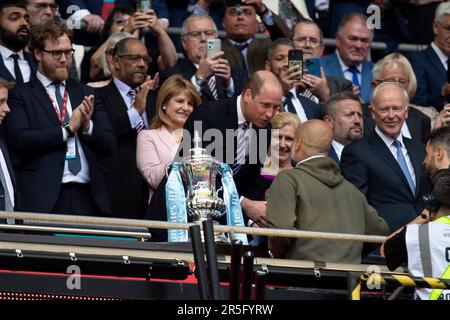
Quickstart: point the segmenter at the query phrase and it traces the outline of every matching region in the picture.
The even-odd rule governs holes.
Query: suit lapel
[[[431,45],[425,52],[431,64],[434,66],[436,74],[440,76],[441,79],[446,80],[446,71],[439,58],[432,48]]]
[[[28,63],[28,64],[30,68],[30,80],[34,77],[35,77],[37,70],[36,63],[35,63],[32,55],[24,51],[24,57]]]
[[[66,81],[67,91],[68,89],[69,98],[71,103],[72,111],[74,111],[84,99],[83,93],[81,90],[81,86],[74,86],[70,81]]]
[[[30,84],[32,89],[32,93],[38,102],[48,115],[51,121],[56,125],[61,125],[60,121],[59,120],[55,111],[53,102],[50,98],[46,90],[42,84],[38,79],[34,79],[36,80],[30,81]]]
[[[335,51],[332,55],[330,59],[330,65],[333,71],[331,71],[339,77],[344,77],[344,74],[338,59],[336,51]]]
[[[328,154],[329,157],[331,158],[339,165],[340,162],[336,152],[333,146],[331,146],[331,148]]]
[[[2,152],[11,180],[13,185],[14,191],[16,191],[16,184],[15,177],[12,164],[10,159],[8,151],[4,142],[2,138],[0,138],[0,148]]]
[[[115,81],[112,81],[104,88],[105,94],[102,95],[103,99],[107,101],[107,103],[105,107],[110,108],[118,112],[124,111],[125,109],[125,112],[128,108],[119,91],[114,82]]]
[[[369,137],[369,143],[376,149],[375,153],[378,158],[385,163],[390,166],[401,179],[409,191],[411,191],[407,180],[404,174],[397,161],[392,154],[389,149],[381,138],[377,134],[374,129]]]
[[[412,162],[414,170],[415,176],[415,187],[416,185],[415,192],[415,196],[417,195],[421,180],[421,173],[423,169],[423,159],[420,158],[420,152],[412,142],[412,140],[407,138],[403,137],[403,140],[405,144],[406,149],[408,150],[408,154]]]
[[[370,96],[371,86],[371,77],[372,79],[370,64],[368,61],[364,61],[363,64],[361,78],[361,96],[364,97],[368,97]]]
[[[8,69],[6,67],[4,63],[2,55],[0,53],[0,74],[4,75],[5,79],[6,80],[11,81],[15,81],[15,79]]]
[[[229,61],[230,65],[231,66],[236,68],[237,69],[244,69],[243,64],[240,53],[231,43],[228,39],[226,39],[222,41],[222,43],[223,49],[225,53],[225,58]]]

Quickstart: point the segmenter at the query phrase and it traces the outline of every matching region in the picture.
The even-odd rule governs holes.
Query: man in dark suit
[[[282,37],[289,37],[290,31],[284,21],[272,12],[259,0],[252,1],[252,5],[247,4],[239,0],[226,0],[226,9],[223,24],[227,37],[222,43],[222,49],[225,53],[224,57],[230,64],[233,68],[246,70],[250,75],[259,70],[264,70],[265,66],[266,54],[271,42]],[[260,39],[256,37],[258,28],[257,13],[270,33],[270,38]]]
[[[270,145],[270,120],[281,105],[282,90],[278,80],[273,74],[267,71],[259,71],[249,78],[242,94],[235,98],[215,102],[197,107],[191,114],[185,125],[186,132],[180,150],[180,156],[186,156],[194,135],[194,130],[198,130],[202,138],[208,129],[216,129],[216,133],[220,133],[224,142],[219,144],[216,140],[209,142],[203,141],[202,145],[204,148],[210,145],[219,147],[212,150],[212,155],[220,161],[229,163],[234,172],[234,179],[238,192],[241,197],[241,206],[246,216],[246,220],[250,219],[261,227],[267,227],[267,222],[265,218],[266,208],[266,203],[259,198],[261,191],[257,183],[260,170],[265,159],[261,159],[261,155],[265,156]],[[165,197],[165,189],[166,179],[164,179],[156,191],[151,201],[146,218],[153,220],[167,220]],[[227,141],[226,129],[238,132],[237,136],[230,135],[234,141]],[[240,144],[239,141],[248,141]]]
[[[379,60],[372,70],[372,78],[373,76],[372,87],[374,88],[378,85],[385,82],[393,82],[397,83],[405,89],[411,97],[414,90],[412,80],[409,76],[405,66],[396,61],[395,55],[392,60],[388,59]],[[408,116],[402,127],[402,134],[404,137],[416,139],[426,144],[431,127],[431,119],[419,110],[409,106]],[[375,127],[375,123],[372,118],[368,102],[363,105],[363,115],[365,126],[365,135],[368,135]],[[399,56],[398,61],[401,61]]]
[[[8,150],[4,141],[0,135],[0,210],[5,211],[13,211],[20,208],[19,201],[19,196],[17,192],[15,177]],[[8,90],[12,89],[13,85],[4,79],[0,77],[0,125],[2,124],[4,119],[10,111],[7,101],[8,97]],[[12,223],[13,220],[8,219],[8,223]],[[6,221],[0,218],[0,222],[6,222]]]
[[[439,112],[443,108],[450,96],[450,83],[447,82],[447,72],[448,58],[450,55],[450,45],[448,39],[448,34],[450,27],[450,3],[446,2],[439,5],[436,11],[435,19],[433,23],[434,40],[429,47],[425,50],[418,52],[411,53],[408,57],[413,67],[418,82],[416,94],[412,102],[421,106],[434,106]]]
[[[8,144],[14,154],[16,174],[24,211],[86,215],[99,215],[108,212],[110,208],[103,178],[99,170],[98,156],[113,154],[116,144],[108,118],[102,106],[94,106],[94,97],[86,86],[67,80],[73,53],[70,30],[55,21],[49,21],[35,28],[31,38],[30,48],[37,62],[38,68],[36,76],[30,82],[13,89],[8,101],[12,111],[5,122],[5,132]]]
[[[145,46],[140,40],[133,38],[128,38],[119,41],[113,50],[113,65],[115,70],[113,80],[105,87],[98,89],[97,103],[104,106],[111,122],[118,146],[117,153],[112,157],[101,159],[101,169],[104,176],[112,208],[112,216],[124,218],[142,218],[148,203],[148,192],[147,185],[137,168],[136,161],[136,141],[138,132],[148,126],[154,113],[154,96],[150,97],[149,90],[153,80],[147,76],[149,55]]]
[[[284,38],[280,38],[271,44],[268,54],[268,59],[266,62],[266,70],[270,71],[278,77],[283,89],[284,110],[292,113],[296,115],[300,118],[301,122],[305,122],[309,119],[321,119],[322,115],[322,109],[321,105],[302,95],[303,89],[301,82],[294,77],[300,72],[294,70],[295,67],[288,68],[288,51],[295,49],[294,43],[290,39]]]
[[[408,113],[408,94],[402,87],[395,83],[386,82],[380,85],[374,89],[371,101],[371,110],[376,126],[369,136],[346,146],[343,151],[340,164],[343,176],[357,187],[361,192],[365,194],[368,201],[388,223],[391,231],[395,231],[401,226],[412,220],[422,209],[422,196],[428,189],[422,163],[425,157],[425,149],[422,143],[402,136],[401,129]]]
[[[323,120],[331,127],[333,134],[332,144],[328,155],[339,164],[340,162],[342,152],[345,146],[362,138],[364,130],[363,131],[364,124],[363,123],[361,103],[358,96],[351,92],[342,92],[330,96],[330,98],[324,106],[324,115]]]
[[[186,79],[190,81],[201,95],[203,103],[210,101],[215,101],[229,98],[241,92],[247,76],[245,72],[230,67],[228,61],[223,58],[223,51],[218,52],[207,58],[207,39],[218,39],[216,26],[211,17],[200,14],[194,14],[184,21],[183,25],[182,40],[182,44],[186,57],[178,60],[176,65],[172,68],[163,70],[160,75],[162,83],[169,77],[174,74],[180,74]]]
[[[304,74],[301,83],[303,89],[301,93],[303,96],[308,97],[314,101],[323,103],[332,94],[345,91],[352,91],[352,82],[342,77],[332,76],[326,76],[321,65],[321,73],[320,77],[308,73]],[[315,22],[307,20],[303,20],[298,22],[293,28],[292,39],[296,48],[303,51],[303,59],[320,58],[323,54],[325,47],[323,43],[323,35],[321,30]],[[307,66],[305,68],[307,71]]]
[[[28,45],[30,31],[28,19],[28,14],[25,2],[19,1],[5,0],[0,3],[0,77],[10,81],[14,81],[19,84],[29,81],[31,75],[36,72],[36,66],[31,55],[22,50]]]
[[[351,13],[344,17],[340,24],[336,37],[336,51],[332,54],[324,57],[320,60],[327,76],[343,77],[351,81],[358,90],[363,101],[369,101],[371,90],[371,71],[373,66],[372,62],[368,61],[367,59],[373,37],[373,31],[367,27],[367,20],[366,16],[358,13]]]

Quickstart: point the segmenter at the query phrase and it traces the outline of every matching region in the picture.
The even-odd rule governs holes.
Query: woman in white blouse
[[[155,115],[150,125],[150,130],[142,130],[139,134],[137,140],[137,166],[143,176],[146,180],[149,186],[149,202],[155,190],[165,175],[165,168],[167,164],[173,160],[182,138],[182,129],[187,119],[195,107],[201,103],[201,99],[196,90],[191,83],[179,75],[173,75],[167,79],[161,87],[156,102],[156,110]]]

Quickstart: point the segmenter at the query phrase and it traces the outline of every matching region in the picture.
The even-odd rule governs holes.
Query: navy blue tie
[[[402,151],[400,141],[396,140],[393,143],[397,150],[397,161],[403,173],[407,180],[409,186],[413,194],[414,196],[415,194],[415,188],[413,180],[411,175],[408,169],[407,163]]]
[[[352,83],[360,89],[361,88],[358,77],[359,73],[359,70],[354,66],[350,66],[347,70],[352,73]]]
[[[294,96],[292,92],[290,91],[289,91],[286,96],[285,103],[285,111],[287,111],[295,115],[297,115],[297,113],[293,103],[292,100]]]
[[[246,60],[244,54],[243,55],[243,50],[244,50],[248,47],[248,43],[243,43],[245,44],[235,44],[235,46],[240,53],[243,65],[243,70],[247,70]]]

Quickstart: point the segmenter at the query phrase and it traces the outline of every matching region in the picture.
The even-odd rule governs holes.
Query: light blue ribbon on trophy
[[[186,206],[185,193],[183,185],[181,178],[180,171],[181,164],[177,162],[173,162],[171,166],[171,171],[168,177],[165,190],[167,209],[167,216],[168,222],[187,223],[187,217]],[[168,242],[188,242],[188,230],[172,229],[168,229]]]
[[[229,165],[225,163],[221,163],[220,166],[222,173],[222,185],[224,190],[223,197],[226,205],[227,211],[227,225],[232,226],[245,227],[243,216],[238,194],[233,178],[232,172]],[[242,241],[244,245],[248,245],[247,234],[235,234],[235,238]]]

